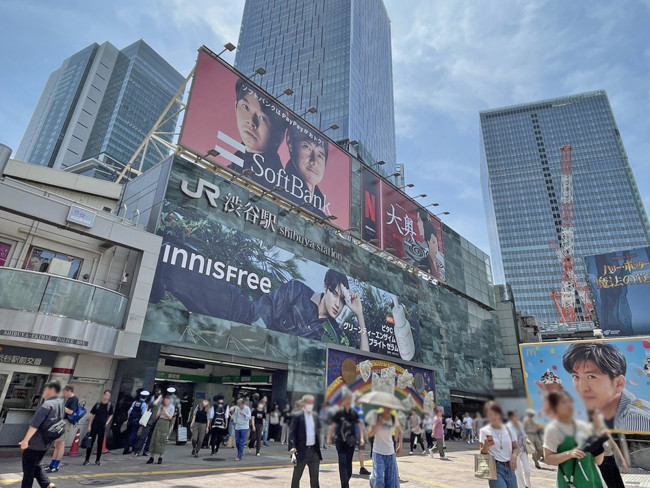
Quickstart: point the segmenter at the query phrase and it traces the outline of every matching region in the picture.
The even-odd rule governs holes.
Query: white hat
[[[172,394],[176,393],[176,388],[172,387],[168,387],[170,388],[167,388],[166,392],[170,394]]]
[[[142,397],[146,397],[150,395],[150,392],[146,390],[144,390],[140,392],[140,396]]]

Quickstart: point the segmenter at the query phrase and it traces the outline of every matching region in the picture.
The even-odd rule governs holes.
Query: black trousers
[[[22,458],[23,479],[22,481],[21,488],[32,488],[34,479],[36,479],[41,488],[47,488],[50,483],[49,479],[43,470],[40,464],[47,451],[34,450],[29,448],[23,451]]]
[[[264,429],[262,424],[255,424],[255,431],[251,431],[250,435],[249,446],[249,450],[256,446],[256,453],[260,452],[263,436]]]
[[[425,447],[423,439],[421,434],[416,434],[412,432],[410,434],[410,447],[409,451],[413,451],[416,446],[416,443],[421,445],[423,451],[425,451]]]
[[[599,467],[604,480],[608,488],[625,488],[625,485],[623,481],[618,467],[615,460],[615,458],[612,454],[612,456],[605,456],[603,463]]]
[[[337,443],[338,464],[341,488],[349,488],[349,481],[352,475],[352,464],[356,446],[341,445]]]
[[[99,461],[101,457],[103,444],[105,435],[105,430],[104,426],[92,426],[91,430],[90,439],[90,446],[86,450],[86,456],[85,460],[89,461],[92,451],[95,440],[97,440],[97,450],[96,461]]]
[[[313,445],[312,447],[307,447],[306,458],[301,462],[297,463],[294,467],[292,479],[291,488],[300,488],[300,481],[306,466],[308,466],[310,478],[310,488],[320,488],[319,483],[319,471],[320,461],[317,450]]]
[[[427,448],[429,449],[433,448],[434,440],[432,435],[432,431],[428,431],[428,430],[425,432],[427,444]]]
[[[219,448],[223,442],[224,438],[227,433],[227,429],[219,428],[211,428],[210,439],[210,445],[213,452],[218,452]]]

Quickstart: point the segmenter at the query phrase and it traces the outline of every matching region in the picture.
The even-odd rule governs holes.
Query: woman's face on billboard
[[[262,107],[254,94],[249,93],[236,102],[236,113],[237,125],[243,144],[246,146],[247,152],[256,153],[262,153],[267,151],[271,135],[271,121],[267,114],[262,111]]]
[[[325,150],[322,146],[306,140],[304,141],[299,141],[296,145],[294,158],[297,163],[297,168],[300,175],[307,185],[312,191],[322,180],[324,176],[326,161]]]

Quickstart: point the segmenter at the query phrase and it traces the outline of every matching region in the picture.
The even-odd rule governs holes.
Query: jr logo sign
[[[218,207],[218,198],[220,194],[220,190],[218,186],[201,178],[198,181],[196,190],[194,191],[189,190],[187,180],[181,180],[181,191],[190,198],[200,198],[204,193],[212,207]]]

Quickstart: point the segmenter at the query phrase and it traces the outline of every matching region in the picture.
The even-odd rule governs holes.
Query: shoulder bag
[[[492,455],[488,454],[479,454],[474,454],[474,474],[476,478],[488,480],[497,480],[497,474],[496,463],[495,459]]]

